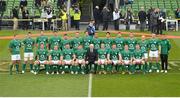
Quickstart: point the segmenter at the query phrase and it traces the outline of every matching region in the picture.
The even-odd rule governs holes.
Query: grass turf
[[[149,74],[145,75],[141,74],[129,75],[99,75],[93,76],[93,87],[92,85],[93,90],[91,91],[93,91],[92,95],[96,97],[101,97],[105,96],[112,97],[120,96],[123,97],[129,96],[130,97],[141,97],[145,96],[147,97],[151,96],[156,97],[162,97],[167,96],[165,97],[172,96],[180,96],[180,87],[180,86],[177,85],[180,85],[180,73],[178,74],[171,74],[173,73],[165,74],[160,74],[152,73],[154,74]]]
[[[13,97],[11,96],[20,97],[25,97],[29,96],[32,97],[36,96],[40,97],[53,96],[51,97],[63,96],[68,97],[72,96],[77,97],[81,96],[82,97],[86,97],[88,93],[88,75],[75,75],[77,76],[66,74],[68,75],[56,75],[48,76],[44,74],[42,74],[36,75],[36,76],[29,73],[24,74],[14,75],[0,74],[1,79],[0,77],[1,84],[0,82],[0,96],[3,97]]]

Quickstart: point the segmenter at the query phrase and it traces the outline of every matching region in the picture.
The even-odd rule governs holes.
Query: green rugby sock
[[[157,69],[158,70],[160,70],[160,63],[156,63]]]
[[[26,64],[23,64],[22,67],[22,71],[25,71],[26,67]]]
[[[49,72],[49,65],[47,64],[46,63],[45,68],[46,72]]]
[[[33,64],[30,64],[30,69],[32,72],[33,68]]]
[[[12,75],[13,64],[11,66],[10,64],[10,69],[9,72],[10,70],[10,75]]]
[[[19,65],[18,64],[14,65],[16,66],[16,71],[18,74],[19,70]]]

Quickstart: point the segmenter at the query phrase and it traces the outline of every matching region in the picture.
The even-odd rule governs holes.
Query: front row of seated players
[[[82,47],[82,45],[79,45],[77,50],[73,51],[72,48],[71,50],[69,44],[66,44],[65,48],[66,49],[62,51],[58,50],[58,46],[54,46],[54,50],[51,51],[49,55],[49,60],[48,57],[48,51],[42,47],[44,47],[44,44],[41,44],[39,50],[37,50],[37,61],[36,59],[35,64],[34,73],[36,74],[38,73],[40,68],[40,64],[46,65],[45,66],[46,74],[49,74],[50,71],[53,75],[55,71],[58,75],[60,71],[62,75],[63,74],[66,72],[70,72],[72,74],[76,74],[80,73],[85,74],[86,72],[86,65],[85,58],[86,52]],[[145,67],[144,55],[143,53],[140,49],[139,43],[138,45],[137,43],[136,48],[134,52],[130,52],[128,48],[128,45],[125,45],[125,49],[122,51],[121,52],[117,49],[115,44],[112,45],[112,49],[109,50],[105,49],[105,46],[103,42],[101,45],[101,47],[98,51],[97,69],[93,69],[100,73],[99,74],[103,73],[105,74],[108,72],[112,73],[121,71],[124,75],[126,71],[127,72],[130,74],[135,72],[137,65],[140,69],[142,64],[143,68],[146,68]],[[143,72],[147,71],[144,69]]]
[[[143,35],[141,40],[137,41],[134,37],[133,33],[130,33],[130,37],[126,39],[122,37],[120,32],[115,39],[111,38],[109,32],[106,33],[106,38],[98,38],[97,33],[96,33],[94,38],[87,36],[83,38],[79,38],[79,33],[76,33],[76,37],[70,40],[65,33],[63,41],[55,32],[53,38],[52,36],[48,42],[48,37],[44,36],[42,31],[41,34],[35,41],[31,37],[31,33],[28,33],[27,38],[23,40],[23,43],[17,39],[15,34],[14,39],[10,43],[9,48],[11,53],[12,65],[10,65],[10,74],[12,74],[13,65],[16,65],[16,72],[18,72],[19,66],[21,60],[20,53],[20,49],[23,44],[24,46],[24,63],[22,67],[22,73],[26,72],[25,71],[26,65],[30,60],[30,71],[35,74],[39,74],[38,73],[40,69],[40,65],[44,65],[46,70],[46,74],[52,73],[52,74],[56,73],[59,74],[59,73],[63,74],[67,72],[74,74],[82,73],[83,74],[88,73],[89,70],[87,66],[89,62],[85,61],[86,51],[90,45],[94,45],[94,48],[98,50],[98,58],[95,67],[92,69],[96,71],[100,74],[113,73],[118,72],[122,72],[124,75],[126,71],[131,74],[138,70],[142,70],[145,74],[147,72],[151,72],[155,69],[158,73],[160,69],[159,58],[159,54],[161,51],[161,55],[168,55],[168,51],[170,50],[170,44],[164,35],[162,41],[161,41],[155,37],[157,36],[153,34],[151,39],[147,39]],[[33,67],[33,61],[34,57],[33,52],[36,41],[37,50],[35,60]],[[167,72],[167,63],[166,67],[161,70]],[[153,64],[154,57],[156,61],[156,64]],[[149,65],[148,63],[148,54],[150,59]],[[160,49],[159,47],[165,47]],[[71,44],[71,49],[70,47]]]

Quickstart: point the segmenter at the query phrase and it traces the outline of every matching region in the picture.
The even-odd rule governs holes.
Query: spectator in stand
[[[18,26],[18,20],[19,10],[18,6],[14,6],[16,7],[12,9],[13,17],[13,30],[17,30]]]
[[[108,30],[108,28],[110,17],[110,12],[108,8],[106,7],[104,7],[102,11],[103,25],[103,30]]]
[[[67,28],[67,21],[68,19],[66,9],[64,8],[61,13],[62,13],[61,20],[62,18],[62,30],[65,30],[66,32]]]
[[[146,26],[146,15],[147,17],[145,10],[144,12],[144,7],[141,7],[141,9],[138,14],[139,19],[140,23],[140,31],[143,32]]]
[[[41,0],[41,6],[43,9],[46,5],[47,7],[47,0]]]
[[[126,26],[126,30],[129,30],[130,29],[130,25],[133,20],[133,13],[132,13],[130,8],[128,8],[126,14],[125,12],[125,17],[124,18]]]
[[[22,18],[24,19],[28,19],[29,17],[29,12],[26,7],[24,7],[22,13]],[[23,26],[22,26],[24,30],[27,30],[28,28],[29,22],[30,21],[26,20],[24,21],[23,22]]]
[[[79,28],[81,16],[81,12],[78,7],[75,7],[74,20],[75,28],[76,30],[80,30],[80,26]]]
[[[27,0],[20,0],[20,7],[22,12],[23,10],[23,8],[27,6],[28,3]]]
[[[35,5],[36,7],[40,7],[41,5],[41,0],[35,0]]]
[[[107,0],[108,4],[108,7],[111,13],[115,10],[114,9],[115,0]]]
[[[161,10],[160,12],[160,9],[157,9],[158,14],[157,27],[157,34],[161,34],[162,36],[163,30],[163,29],[165,18],[166,17],[165,14],[167,14],[163,11]]]
[[[99,30],[99,28],[101,17],[99,6],[96,6],[93,12],[95,23],[95,29],[98,30]]]
[[[125,5],[125,0],[120,0],[119,5],[121,9],[123,9]]]
[[[75,27],[74,26],[74,19],[75,7],[73,4],[70,9],[70,13],[69,11],[71,19],[71,28]]]
[[[180,8],[178,8],[175,12],[175,14],[176,18],[180,18]]]
[[[51,22],[53,15],[52,16],[52,11],[51,6],[48,5],[46,8],[46,12],[47,16],[46,14],[47,17],[46,17],[48,20],[47,26],[48,30],[51,30]]]
[[[151,17],[150,17],[153,11],[153,8],[151,6],[147,13],[148,25],[148,31],[151,31],[152,30],[151,21]]]
[[[3,13],[6,9],[6,1],[4,0],[0,0],[0,15],[3,14]]]
[[[158,27],[157,29],[158,23],[159,14],[158,9],[155,9],[151,15],[151,21],[152,29],[152,33],[157,34],[157,31]]]
[[[57,7],[61,9],[62,9],[64,4],[65,0],[58,0],[57,3]]]
[[[120,15],[120,11],[116,8],[113,12],[113,16],[114,28],[115,30],[119,30],[119,23]]]

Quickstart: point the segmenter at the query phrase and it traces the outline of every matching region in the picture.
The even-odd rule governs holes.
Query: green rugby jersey
[[[20,40],[14,39],[16,40],[11,40],[9,46],[9,47],[11,50],[11,54],[13,55],[20,54],[21,43]]]

